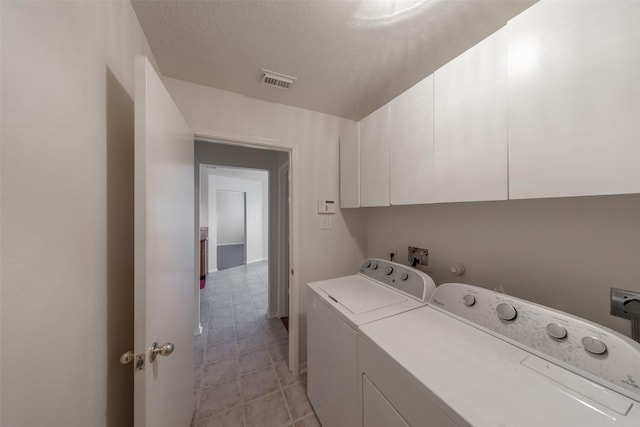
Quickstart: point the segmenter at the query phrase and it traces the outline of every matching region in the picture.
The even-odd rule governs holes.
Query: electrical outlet
[[[332,217],[322,216],[320,220],[320,229],[323,230],[327,230],[332,229]]]
[[[397,254],[396,248],[395,246],[391,246],[389,249],[389,260],[393,262],[393,261],[397,261],[396,258],[396,252]]]
[[[421,248],[409,246],[408,249],[408,260],[410,264],[415,267],[419,265],[423,266],[428,266],[428,249]]]

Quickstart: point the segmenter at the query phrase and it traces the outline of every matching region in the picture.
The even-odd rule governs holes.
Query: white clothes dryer
[[[449,427],[587,427],[640,426],[640,344],[616,332],[580,318],[504,294],[464,284],[443,284],[436,290],[427,306],[361,326],[358,351],[364,427],[426,426]]]
[[[307,293],[307,362],[308,396],[323,427],[353,427],[360,424],[357,340],[358,326],[423,306],[436,288],[433,280],[423,272],[400,264],[378,259],[369,259],[362,264],[357,274],[308,284]]]

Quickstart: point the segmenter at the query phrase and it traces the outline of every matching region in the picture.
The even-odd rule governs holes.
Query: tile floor
[[[255,426],[266,427],[311,427],[320,425],[306,396],[306,375],[295,377],[288,371],[288,335],[280,319],[270,319],[266,318],[268,293],[267,284],[267,261],[235,267],[208,275],[206,288],[201,291],[201,317],[204,329],[203,334],[196,338],[195,359],[195,390],[196,402],[194,427],[212,427],[216,426],[247,427]]]

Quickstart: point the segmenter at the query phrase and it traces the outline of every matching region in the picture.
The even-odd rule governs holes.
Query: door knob
[[[152,346],[149,351],[149,359],[150,363],[153,363],[158,355],[163,356],[169,356],[174,350],[175,346],[171,343],[166,343],[159,347],[157,342],[154,342]]]

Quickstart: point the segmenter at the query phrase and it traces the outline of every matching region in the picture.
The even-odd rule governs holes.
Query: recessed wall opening
[[[215,213],[216,223],[216,266],[218,271],[246,264],[247,260],[247,239],[246,235],[247,221],[247,213],[246,202],[247,192],[242,191],[222,190],[216,190],[216,209]]]
[[[288,316],[290,312],[289,288],[290,216],[289,180],[290,152],[275,149],[250,147],[215,141],[195,140],[196,245],[200,262],[198,266],[201,280],[197,295],[195,353],[196,398],[200,403],[215,386],[215,375],[208,375],[224,363],[234,364],[238,379],[262,369],[289,373],[290,367],[291,340],[297,346],[297,338],[290,340]]]
[[[268,260],[269,220],[269,171],[259,169],[235,168],[213,165],[201,165],[200,220],[201,239],[206,236],[206,273],[211,273],[242,265]]]

